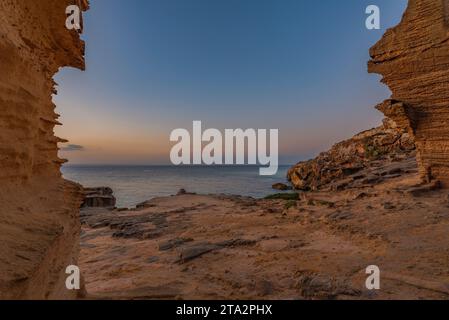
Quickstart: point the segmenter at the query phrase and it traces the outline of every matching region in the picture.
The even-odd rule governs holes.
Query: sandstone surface
[[[0,6],[0,204],[0,299],[57,299],[74,298],[78,294],[65,288],[65,271],[67,266],[78,263],[80,226],[79,219],[79,208],[82,198],[81,187],[62,178],[59,167],[65,162],[58,157],[58,143],[64,140],[54,136],[53,127],[59,124],[51,96],[56,93],[53,77],[60,67],[69,66],[84,69],[84,46],[77,31],[65,29],[66,6],[76,4],[85,11],[88,5],[86,0],[1,0]]]
[[[432,180],[439,180],[443,187],[449,187],[449,0],[410,0],[406,11],[399,25],[387,31],[381,40],[371,48],[370,54],[372,59],[369,63],[369,71],[383,75],[382,81],[392,90],[392,97],[378,106],[379,110],[395,121],[412,135],[416,143],[418,153],[417,157],[421,179],[428,182]]]
[[[410,169],[405,166],[406,162],[399,164],[403,159],[414,158],[415,150],[414,142],[410,134],[403,129],[397,127],[396,123],[386,118],[380,127],[362,132],[350,139],[336,144],[329,151],[321,153],[316,159],[298,163],[288,171],[288,179],[297,190],[317,190],[327,188],[337,188],[356,187],[362,184],[371,183],[393,177],[397,174]],[[376,169],[390,163],[398,163],[395,169],[388,172]]]
[[[82,209],[82,228],[80,265],[85,276],[89,299],[357,299],[449,299],[449,236],[449,199],[445,190],[423,187],[418,191],[415,187],[419,182],[416,161],[412,161],[413,173],[403,172],[392,178],[351,189],[300,193],[299,200],[280,200],[256,199],[238,196],[185,194],[149,200],[141,208],[125,211],[90,208]],[[374,264],[382,270],[381,291],[368,291],[365,286],[365,268]],[[386,163],[378,170],[391,171],[398,163]]]

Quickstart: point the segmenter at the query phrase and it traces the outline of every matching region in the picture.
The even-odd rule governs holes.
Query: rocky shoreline
[[[431,184],[421,184],[416,160],[411,156],[394,162],[387,161],[367,169],[376,178],[334,189],[311,191],[296,191],[297,198],[254,199],[249,197],[218,195],[200,195],[181,192],[175,196],[152,199],[131,210],[110,210],[102,208],[84,208],[81,212],[82,233],[80,262],[89,294],[88,298],[115,299],[373,299],[449,299],[449,263],[447,259],[449,223],[449,198],[447,192]],[[373,264],[378,265],[385,274],[382,280],[382,290],[377,292],[368,291],[364,286],[365,280],[364,268]]]
[[[435,181],[424,184],[420,178],[414,143],[408,133],[396,127],[392,120],[384,120],[383,126],[363,132],[323,153],[315,159],[293,166],[287,175],[293,187],[283,183],[274,184],[272,189],[284,192],[261,199],[240,196],[192,194],[183,189],[174,196],[151,199],[138,205],[133,209],[117,209],[110,205],[114,199],[111,188],[98,188],[86,190],[85,206],[81,209],[81,264],[90,298],[113,299],[392,299],[449,299],[449,263],[447,259],[449,240],[446,235],[449,230],[449,194]],[[385,276],[382,281],[383,290],[378,292],[368,291],[364,285],[364,268],[373,264],[379,266]],[[111,198],[104,202],[105,195]]]
[[[382,126],[357,134],[353,138],[339,143],[332,147],[329,151],[321,153],[318,157],[312,160],[298,163],[288,171],[288,179],[297,190],[305,190],[338,189],[352,185],[356,186],[376,179],[392,177],[408,168],[403,168],[402,161],[406,159],[416,159],[416,150],[413,138],[405,130],[398,128],[395,122],[389,119],[384,119]],[[389,171],[377,170],[387,164],[398,163]]]
[[[58,143],[67,141],[55,136],[54,129],[59,123],[52,97],[56,92],[53,77],[61,67],[69,66],[84,69],[84,44],[77,31],[64,29],[65,8],[75,3],[83,11],[88,9],[88,0],[0,1],[1,38],[0,47],[0,107],[3,112],[0,122],[2,158],[0,201],[2,208],[0,215],[0,299],[7,299],[308,299],[449,299],[449,196],[449,127],[448,10],[447,1],[411,0],[400,24],[386,33],[370,52],[369,72],[381,73],[393,96],[376,107],[390,119],[381,127],[364,132],[309,161],[300,163],[290,170],[289,179],[297,191],[262,199],[234,196],[189,194],[184,192],[172,197],[152,199],[131,210],[118,210],[110,189],[85,190],[83,207],[79,210],[83,197],[83,187],[61,178],[60,169],[65,160],[58,157]],[[66,290],[66,269],[67,265],[80,265],[85,283],[79,292]],[[375,264],[382,271],[382,291],[367,291],[365,287],[365,267]],[[282,190],[290,186],[278,184],[274,188]]]

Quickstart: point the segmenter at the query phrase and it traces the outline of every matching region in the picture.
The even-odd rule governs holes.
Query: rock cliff
[[[79,248],[79,207],[82,200],[81,187],[61,178],[60,167],[64,161],[58,158],[58,143],[63,140],[54,136],[54,126],[59,124],[51,95],[56,93],[53,77],[60,67],[69,66],[84,69],[84,43],[80,40],[78,32],[65,29],[66,7],[75,4],[83,10],[88,8],[88,0],[0,0],[0,7],[0,204],[0,299],[59,299],[74,298],[77,293],[68,291],[65,287],[65,270],[68,265],[77,264]]]
[[[381,179],[388,178],[390,173],[375,170],[387,163],[396,162],[400,162],[413,156],[415,148],[414,142],[410,135],[404,130],[397,127],[396,123],[389,119],[385,119],[382,126],[360,133],[350,139],[338,143],[332,147],[329,151],[321,153],[318,157],[312,160],[299,163],[290,169],[288,173],[288,179],[296,189],[305,191],[322,189],[328,187],[335,189],[351,186],[357,187],[363,184],[377,182]]]
[[[330,151],[323,153],[313,160],[299,163],[289,171],[288,178],[298,190],[314,190],[329,186],[337,188],[345,184],[345,178],[366,178],[357,173],[363,170],[368,174],[367,170],[380,160],[399,155],[410,156],[414,144],[417,150],[416,156],[420,175],[422,182],[438,182],[440,186],[449,188],[449,0],[409,0],[408,7],[399,25],[387,31],[383,37],[370,51],[371,59],[368,65],[369,72],[383,75],[382,82],[388,85],[392,92],[392,97],[375,107],[392,120],[377,129],[367,131],[334,146]]]
[[[382,82],[388,85],[392,92],[392,98],[377,106],[379,110],[392,119],[414,136],[418,152],[417,158],[421,177],[424,181],[439,180],[443,187],[449,187],[449,0],[410,0],[406,11],[399,25],[387,31],[381,40],[371,49],[370,54],[372,58],[369,64],[369,71],[383,75]]]

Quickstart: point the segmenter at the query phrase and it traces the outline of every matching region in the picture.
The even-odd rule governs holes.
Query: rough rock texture
[[[53,77],[60,67],[69,66],[84,69],[84,43],[80,41],[78,32],[65,29],[66,9],[68,5],[78,4],[84,11],[89,4],[84,0],[0,0],[0,213],[0,299],[32,299],[74,298],[76,293],[65,288],[65,267],[77,263],[79,248],[79,208],[82,199],[80,186],[62,179],[59,169],[64,160],[58,158],[57,143],[63,140],[54,136],[53,127],[58,124],[51,95],[55,93]]]
[[[85,276],[88,298],[109,299],[176,299],[180,300],[201,299],[231,300],[242,299],[286,300],[307,299],[449,299],[449,199],[445,190],[429,188],[416,193],[415,185],[420,181],[416,171],[354,189],[302,193],[299,200],[269,200],[235,196],[186,194],[149,200],[141,208],[124,211],[95,208],[82,209],[82,228],[80,265]],[[366,290],[366,267],[375,264],[381,269],[381,290]],[[385,163],[377,170],[390,171],[399,163]]]
[[[116,204],[116,199],[111,188],[107,187],[98,187],[96,188],[84,188],[84,198],[83,202],[82,207],[95,207],[114,208]]]
[[[288,179],[296,189],[308,191],[321,189],[327,187],[331,187],[335,189],[346,187],[351,184],[355,186],[362,184],[372,183],[374,179],[378,180],[382,178],[394,177],[395,172],[385,172],[375,169],[386,163],[397,162],[413,156],[415,147],[412,139],[406,131],[398,128],[393,120],[385,119],[382,126],[361,133],[348,140],[339,143],[333,146],[329,151],[321,153],[318,157],[312,160],[299,163],[290,169],[288,173]]]
[[[388,85],[392,92],[391,99],[377,106],[385,115],[393,119],[415,137],[418,153],[418,160],[421,178],[426,181],[433,180],[440,180],[443,187],[449,187],[449,0],[410,0],[406,11],[400,24],[394,28],[387,31],[381,40],[369,51],[372,59],[369,63],[369,71],[383,75],[382,82]]]

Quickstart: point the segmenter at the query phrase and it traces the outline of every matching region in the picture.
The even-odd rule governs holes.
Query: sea
[[[272,185],[279,182],[286,183],[286,177],[289,166],[280,166],[276,176],[259,176],[259,166],[107,166],[67,165],[62,168],[63,175],[66,179],[77,182],[86,187],[100,187],[104,186],[112,188],[117,199],[117,208],[133,208],[138,204],[155,197],[175,195],[181,189],[200,194],[217,194],[240,195],[262,198],[268,195],[278,192],[272,189]]]

